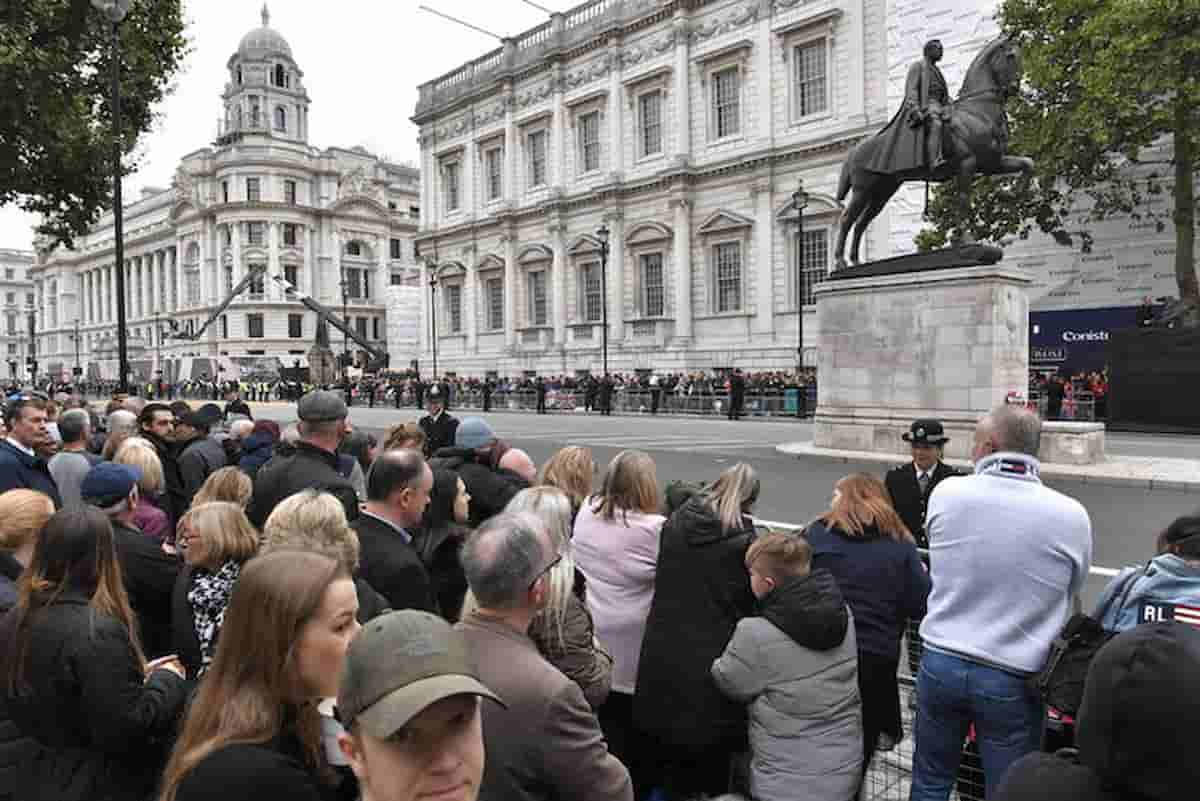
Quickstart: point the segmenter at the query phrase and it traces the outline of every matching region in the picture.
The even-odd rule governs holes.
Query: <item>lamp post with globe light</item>
[[[129,369],[127,344],[123,234],[122,171],[121,165],[122,154],[120,90],[120,45],[119,26],[130,10],[132,0],[91,0],[94,7],[105,14],[111,25],[112,54],[111,91],[113,150],[113,176],[114,264],[117,319],[118,371],[118,392],[127,393]]]
[[[792,194],[793,207],[796,213],[796,231],[795,258],[796,262],[797,322],[798,333],[797,346],[797,375],[800,376],[803,372],[804,339],[803,308],[805,297],[804,275],[803,232],[803,213],[809,201],[809,196],[803,186],[803,179],[799,179],[797,188]]]

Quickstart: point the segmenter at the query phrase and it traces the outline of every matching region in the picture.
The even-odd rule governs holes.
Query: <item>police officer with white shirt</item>
[[[935,486],[947,477],[959,475],[958,471],[944,463],[942,459],[944,446],[949,440],[940,421],[935,419],[920,419],[913,422],[909,431],[902,435],[902,439],[910,444],[913,458],[908,463],[893,468],[885,475],[885,483],[894,507],[916,540],[919,548],[929,548],[925,530],[925,522],[928,500]]]

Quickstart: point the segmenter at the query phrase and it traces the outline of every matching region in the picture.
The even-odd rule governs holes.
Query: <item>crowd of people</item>
[[[947,439],[939,420],[917,420],[905,435],[913,458],[882,477],[856,472],[835,482],[830,501],[801,532],[766,531],[752,517],[763,486],[751,464],[737,463],[702,484],[662,480],[649,453],[623,450],[601,470],[587,447],[563,447],[540,466],[480,417],[454,418],[441,387],[428,392],[428,416],[395,424],[382,436],[353,428],[343,393],[315,389],[298,399],[295,424],[258,420],[238,397],[220,406],[116,397],[101,412],[75,396],[51,402],[25,394],[6,403],[0,452],[0,798],[21,801],[262,799],[678,801],[737,793],[756,801],[847,801],[861,797],[875,756],[913,735],[912,801],[947,801],[954,789],[965,743],[976,743],[987,799],[1179,799],[1196,792],[1200,769],[1175,747],[1200,708],[1200,589],[1200,517],[1183,517],[1161,534],[1150,563],[1121,572],[1102,598],[1103,624],[1117,634],[1095,659],[1077,722],[1077,751],[1069,755],[1040,752],[1046,709],[1028,680],[1041,669],[1090,572],[1093,533],[1086,509],[1039,480],[1040,418],[1020,406],[1000,406],[976,426],[971,475],[959,475],[940,458]],[[905,733],[898,674],[905,657],[916,675],[915,731]]]

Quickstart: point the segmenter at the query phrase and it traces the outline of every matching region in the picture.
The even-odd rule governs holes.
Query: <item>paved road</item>
[[[639,449],[649,452],[657,463],[660,486],[673,479],[712,480],[723,468],[743,460],[755,466],[764,485],[755,514],[767,520],[803,523],[826,511],[835,480],[854,471],[879,472],[877,463],[845,464],[818,458],[800,459],[776,453],[776,443],[811,438],[811,426],[794,422],[729,422],[723,419],[702,420],[640,416],[601,417],[580,412],[540,416],[524,413],[499,412],[484,415],[500,436],[528,451],[539,466],[556,450],[570,444],[590,446],[601,468],[622,449]],[[1200,495],[1168,490],[1147,490],[1055,480],[1050,485],[1080,500],[1091,513],[1096,538],[1095,565],[1115,567],[1145,559],[1152,555],[1155,535],[1178,515],[1197,511]],[[1145,435],[1114,435],[1110,440],[1111,452],[1191,458],[1198,449],[1188,439]],[[352,423],[377,433],[397,422],[416,418],[413,410],[353,408]],[[260,407],[260,414],[282,421],[295,419],[292,407],[269,405]],[[1099,578],[1089,588],[1092,594],[1104,584]]]

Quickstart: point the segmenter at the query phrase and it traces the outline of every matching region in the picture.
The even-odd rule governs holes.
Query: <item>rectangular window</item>
[[[355,330],[359,337],[366,340],[367,334],[367,318],[363,317],[355,318]]]
[[[14,268],[5,268],[5,280],[14,280]]]
[[[9,315],[7,319],[7,332],[9,336],[18,334],[16,315]]]
[[[395,286],[402,286],[404,282],[403,281],[403,275],[400,273],[391,273],[390,278],[390,285]]]
[[[262,314],[253,313],[246,316],[248,337],[253,338],[263,338],[264,334],[264,322]]]
[[[345,293],[347,298],[354,299],[358,299],[361,297],[359,280],[360,271],[356,269],[345,269]]]
[[[800,117],[826,112],[828,108],[827,51],[825,39],[821,39],[794,47],[795,79],[795,116]]]
[[[527,273],[528,313],[529,324],[536,326],[546,325],[548,321],[546,282],[546,271],[540,271]]]
[[[545,185],[547,181],[547,140],[548,134],[546,130],[540,130],[529,133],[527,139],[527,151],[529,184],[531,188]]]
[[[298,266],[293,264],[287,264],[283,266],[284,276],[284,280],[298,290],[299,289],[298,280]]]
[[[582,303],[585,321],[592,322],[602,320],[603,307],[601,265],[598,261],[584,265],[581,269],[581,285],[583,292]]]
[[[447,163],[443,165],[443,186],[446,209],[447,213],[459,209],[459,165],[456,161],[452,163]]]
[[[640,132],[641,155],[645,156],[662,153],[663,147],[662,124],[662,92],[656,91],[641,95],[638,99],[638,117]]]
[[[600,166],[600,115],[597,110],[583,115],[579,118],[577,126],[579,140],[578,144],[579,148],[578,156],[581,173],[587,173],[599,170]]]
[[[7,292],[6,295],[6,301],[7,305],[15,305],[16,301],[16,292]]]
[[[402,241],[397,238],[390,238],[390,258],[394,260],[398,260],[402,258]]]
[[[297,185],[295,180],[284,180],[284,202],[289,205],[296,205],[297,201],[296,196]]]
[[[295,246],[297,243],[297,225],[292,223],[283,223],[282,233],[283,243],[286,246]]]
[[[187,272],[185,279],[186,285],[185,289],[186,295],[186,303],[189,305],[197,305],[200,301],[200,274],[198,270],[192,270]]]
[[[249,245],[263,245],[265,242],[265,223],[261,222],[249,222],[247,225],[247,240]]]
[[[298,339],[303,337],[303,314],[288,314],[288,325],[289,337]]]
[[[740,242],[728,242],[715,245],[713,251],[716,284],[716,306],[715,311],[719,313],[740,311],[741,305],[741,294],[742,274]]]
[[[457,284],[445,285],[443,297],[448,331],[452,333],[458,333],[462,331],[462,286]]]
[[[223,202],[225,203],[229,203],[229,182],[226,180],[221,182]]]
[[[664,292],[663,260],[661,253],[649,253],[639,256],[643,293],[643,302],[644,316],[651,317],[662,317],[665,311]]]
[[[489,148],[485,153],[485,170],[487,185],[487,201],[500,200],[503,190],[502,170],[503,166],[503,150],[499,147]]]
[[[811,305],[815,302],[813,290],[816,284],[824,280],[828,271],[828,231],[824,229],[803,232],[801,264],[804,282],[803,301],[804,305]]]
[[[9,355],[16,355],[18,352],[18,348],[17,344],[13,343],[8,343],[8,351]]]
[[[487,295],[487,321],[489,330],[500,330],[504,328],[504,290],[502,278],[487,279],[485,286]]]
[[[35,293],[26,293],[26,305],[30,307],[35,305]]]
[[[260,200],[261,193],[260,186],[260,178],[246,178],[246,199],[250,202],[256,202]]]
[[[258,274],[252,280],[248,288],[248,292],[251,298],[256,298],[261,299],[265,293],[265,265],[260,265],[250,264],[248,270],[259,270]]]
[[[222,339],[229,339],[229,330],[228,319],[226,315],[222,315],[220,319],[220,335]]]
[[[739,68],[734,66],[713,73],[711,80],[712,89],[713,129],[716,139],[737,135],[740,131],[740,77]]]
[[[374,317],[372,320],[372,338],[375,340],[381,340],[380,331],[380,318]]]

